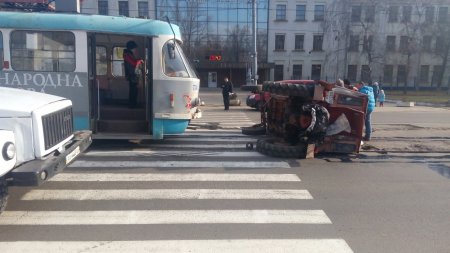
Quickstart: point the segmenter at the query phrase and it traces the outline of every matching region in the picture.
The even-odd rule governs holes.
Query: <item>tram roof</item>
[[[91,32],[108,33],[127,34],[145,36],[173,35],[170,25],[166,22],[158,20],[134,18],[119,16],[91,15],[85,14],[40,13],[6,12],[0,12],[0,28],[20,29],[39,30],[83,30]],[[178,25],[171,24],[176,35],[176,38],[181,40],[181,34]]]

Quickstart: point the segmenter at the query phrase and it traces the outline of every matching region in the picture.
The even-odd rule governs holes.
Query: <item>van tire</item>
[[[290,145],[287,143],[282,142],[277,139],[274,138],[270,139],[259,139],[256,144],[256,150],[262,154],[274,157],[291,158],[305,158],[306,152],[306,143],[301,142],[296,145]]]
[[[7,203],[8,199],[8,189],[7,182],[5,177],[0,177],[0,213],[2,213],[6,208]]]

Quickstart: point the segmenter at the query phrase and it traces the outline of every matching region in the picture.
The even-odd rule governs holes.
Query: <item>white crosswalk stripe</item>
[[[265,240],[249,239],[247,240],[168,240],[136,241],[107,241],[63,242],[59,241],[41,242],[28,241],[0,243],[0,252],[20,252],[25,253],[48,252],[64,252],[68,253],[77,252],[108,253],[115,252],[149,252],[156,253],[179,252],[185,253],[189,252],[204,253],[216,252],[227,253],[272,253],[276,252],[291,253],[350,253],[352,251],[344,240],[340,239],[271,239]]]
[[[304,199],[313,199],[308,190],[260,189],[210,189],[140,189],[138,190],[59,190],[56,192],[53,190],[33,190],[22,197],[22,200],[140,200],[163,199],[247,199],[295,199],[299,200]]]
[[[300,182],[300,178],[294,174],[253,174],[231,173],[226,174],[224,173],[145,173],[147,174],[139,173],[63,173],[57,175],[50,180],[53,181],[60,181],[64,182],[71,181],[79,181],[77,182],[85,181],[92,182],[101,181],[105,182],[128,181],[134,182],[143,181],[149,182],[154,181],[161,181],[165,182],[172,181],[172,182],[179,181],[204,181],[217,182],[221,181],[230,182]]]
[[[41,232],[17,239],[0,239],[0,252],[156,252],[238,252],[353,253],[345,240],[338,236],[295,238],[283,239],[268,227],[277,226],[280,231],[288,232],[300,226],[315,226],[325,229],[332,226],[332,222],[325,212],[313,204],[313,195],[306,189],[289,161],[266,157],[253,150],[246,150],[245,143],[256,143],[256,138],[242,135],[239,127],[255,124],[243,113],[229,111],[221,114],[205,114],[202,120],[193,120],[193,125],[201,126],[196,129],[190,129],[183,135],[168,136],[163,142],[150,143],[133,150],[100,150],[93,150],[83,155],[63,172],[54,177],[40,188],[32,189],[20,195],[20,204],[0,215],[0,231],[4,225],[16,229],[44,228]],[[260,226],[242,240],[229,233],[224,235],[217,233],[196,235],[197,227],[180,239],[178,233],[162,235],[158,238],[145,238],[145,230],[156,226],[179,229],[173,226],[206,226],[218,231],[223,227],[246,226]],[[53,229],[81,228],[90,236],[52,234]],[[137,227],[144,237],[123,239],[113,234],[126,234],[131,227]],[[109,231],[104,233],[103,237],[96,237],[95,227],[107,226]],[[201,127],[212,123],[217,124],[220,129],[214,130]],[[50,239],[42,239],[41,233],[48,233]],[[230,207],[217,204],[222,202],[234,204]],[[31,206],[24,210],[22,206]]]

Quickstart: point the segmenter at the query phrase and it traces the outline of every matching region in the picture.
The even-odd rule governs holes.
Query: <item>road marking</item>
[[[130,181],[135,182],[142,181],[140,182],[163,181],[165,182],[170,181],[176,182],[185,181],[201,181],[224,182],[301,182],[300,178],[294,174],[242,174],[202,173],[204,174],[198,173],[193,174],[185,173],[141,173],[137,174],[133,173],[62,173],[54,176],[50,181],[80,181],[90,182],[103,181]]]
[[[180,151],[160,150],[156,151],[152,150],[125,150],[121,151],[90,151],[83,156],[98,157],[113,157],[128,156],[132,157],[149,156],[170,156],[197,157],[201,156],[202,157],[265,157],[265,155],[255,152],[250,151],[248,152],[219,152],[197,151]]]
[[[211,136],[208,138],[204,138],[206,137],[200,138],[176,138],[178,139],[173,138],[165,139],[167,140],[181,142],[214,142],[218,143],[223,142],[229,143],[236,142],[255,142],[258,140],[255,138],[250,138],[241,136],[239,137],[216,137],[218,136],[211,137]]]
[[[2,215],[0,221],[0,225],[127,225],[150,224],[333,224],[323,210],[128,210],[126,211],[5,211]]]
[[[59,190],[32,190],[24,195],[20,200],[75,200],[79,201],[86,200],[139,200],[162,199],[196,199],[200,200],[221,199],[231,199],[236,200],[241,199],[245,200],[254,199],[278,199],[289,200],[296,199],[298,200],[313,199],[310,193],[306,190],[267,189],[179,189],[146,189],[106,190]]]
[[[218,252],[225,253],[272,253],[276,252],[291,253],[351,253],[353,252],[344,239],[339,239],[251,239],[249,240],[241,239],[235,240],[160,240],[138,241],[45,241],[47,242],[36,241],[0,242],[0,252],[21,252],[25,253],[56,252],[63,252],[67,253],[78,252],[110,253],[119,252],[150,252],[155,253],[180,252],[185,253],[189,252],[204,253]]]
[[[286,162],[255,161],[240,162],[228,161],[86,161],[78,160],[73,163],[69,167],[82,167],[86,168],[99,167],[105,168],[120,167],[142,167],[149,168],[147,167],[156,168],[154,167],[163,168],[179,167],[200,168],[290,168],[290,165]]]

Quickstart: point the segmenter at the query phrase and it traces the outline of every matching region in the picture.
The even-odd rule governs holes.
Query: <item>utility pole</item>
[[[253,26],[252,24],[253,40],[253,57],[252,76],[252,85],[256,86],[257,85],[258,77],[257,55],[257,0],[252,0],[252,20]]]

